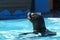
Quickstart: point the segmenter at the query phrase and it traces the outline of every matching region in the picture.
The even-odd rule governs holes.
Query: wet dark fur
[[[30,18],[31,18],[30,21],[32,22],[33,26],[33,30],[36,30],[36,32],[41,32],[42,33],[46,30],[45,23],[43,17],[43,16],[36,14],[34,14],[32,18],[31,14],[29,14]]]

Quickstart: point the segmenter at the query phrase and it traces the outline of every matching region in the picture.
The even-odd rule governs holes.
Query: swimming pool
[[[55,36],[43,37],[38,37],[38,35],[34,34],[23,35],[22,37],[19,37],[19,33],[20,34],[24,32],[32,32],[33,31],[33,27],[31,26],[33,26],[31,22],[27,19],[22,19],[10,20],[0,20],[0,40],[60,40],[60,30],[59,32],[60,28],[60,18],[44,18],[47,29],[49,29],[49,30],[57,32],[57,35]],[[35,36],[36,36],[36,37],[35,38]]]

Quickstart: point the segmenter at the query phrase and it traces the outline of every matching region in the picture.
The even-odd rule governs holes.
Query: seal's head
[[[29,20],[30,19],[33,17],[34,17],[34,13],[28,13],[27,15]]]
[[[28,13],[27,17],[28,15],[28,19],[32,19],[30,18],[34,19],[39,18],[37,17],[41,16],[41,13]]]

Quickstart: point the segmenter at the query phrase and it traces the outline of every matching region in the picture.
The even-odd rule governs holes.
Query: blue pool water
[[[52,31],[57,32],[57,35],[55,36],[41,37],[37,36],[40,34],[31,34],[20,36],[19,35],[19,34],[27,32],[33,32],[33,27],[31,26],[33,26],[31,22],[27,19],[23,19],[9,20],[0,20],[0,40],[60,40],[60,30],[59,32],[60,28],[60,18],[44,18],[46,26],[46,28]]]

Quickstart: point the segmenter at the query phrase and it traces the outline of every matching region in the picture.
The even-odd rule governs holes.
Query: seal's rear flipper
[[[18,35],[23,35],[32,34],[34,32],[27,32],[29,33],[24,33]]]
[[[32,34],[36,34],[33,32],[29,32],[25,33],[22,33],[18,35],[23,35]]]

